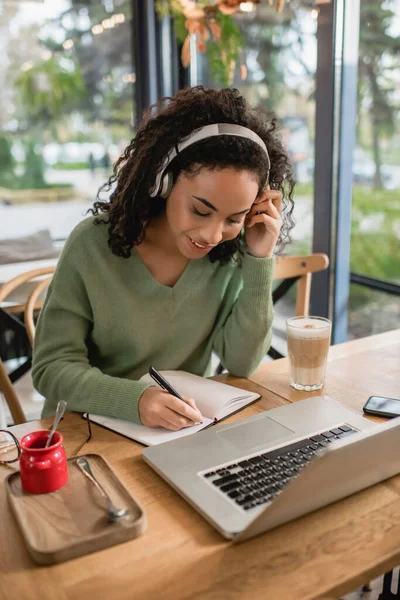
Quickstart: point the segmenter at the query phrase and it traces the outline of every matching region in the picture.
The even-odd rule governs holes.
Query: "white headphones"
[[[167,198],[171,191],[173,183],[172,177],[172,173],[167,173],[164,175],[166,169],[173,159],[184,149],[193,144],[206,138],[223,135],[230,135],[247,138],[258,144],[264,150],[267,159],[268,173],[270,169],[270,160],[266,146],[263,140],[256,133],[249,129],[239,125],[224,123],[218,123],[205,126],[195,130],[183,141],[178,144],[168,153],[156,175],[155,182],[149,193],[152,198],[158,196]]]

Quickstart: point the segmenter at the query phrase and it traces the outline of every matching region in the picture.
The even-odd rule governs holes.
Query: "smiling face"
[[[169,235],[173,240],[180,254],[190,259],[200,258],[210,252],[213,247],[225,241],[233,239],[239,234],[243,226],[246,215],[250,210],[258,194],[258,182],[255,175],[248,171],[239,171],[229,168],[221,170],[212,170],[204,168],[196,175],[186,176],[183,172],[179,177],[166,203],[166,211],[165,215]]]

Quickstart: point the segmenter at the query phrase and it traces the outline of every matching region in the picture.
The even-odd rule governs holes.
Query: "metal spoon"
[[[47,441],[45,445],[45,448],[49,447],[54,433],[55,432],[60,420],[64,414],[67,403],[64,401],[60,401],[59,403],[58,401],[54,422],[49,435]]]
[[[129,511],[125,508],[116,508],[102,486],[94,476],[88,461],[83,457],[79,457],[76,462],[77,465],[85,475],[85,476],[89,478],[107,501],[108,507],[108,517],[110,521],[117,521],[121,519],[130,517]]]

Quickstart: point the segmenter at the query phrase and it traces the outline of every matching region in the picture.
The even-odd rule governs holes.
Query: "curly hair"
[[[156,174],[169,151],[197,128],[216,123],[230,123],[247,127],[259,135],[267,147],[271,164],[269,173],[264,151],[252,141],[246,138],[227,135],[207,138],[188,147],[172,160],[167,170],[172,173],[174,185],[182,172],[188,177],[193,176],[204,168],[220,170],[226,168],[249,171],[255,175],[261,192],[268,181],[270,188],[282,191],[282,226],[277,246],[280,251],[290,239],[289,233],[294,224],[292,216],[294,183],[291,166],[281,141],[275,117],[259,109],[252,109],[237,89],[214,90],[199,86],[179,91],[174,97],[165,97],[149,108],[135,137],[115,164],[112,175],[99,191],[91,213],[97,216],[101,213],[107,213],[108,220],[95,219],[95,224],[108,223],[108,245],[115,255],[126,258],[130,257],[132,248],[143,241],[146,230],[152,219],[164,210],[166,200],[158,196],[151,198],[148,191],[154,186]],[[223,242],[209,252],[211,262],[227,263],[236,253],[243,254],[244,236],[242,231],[237,238]],[[108,201],[101,201],[100,196],[102,191],[108,192],[115,186]]]

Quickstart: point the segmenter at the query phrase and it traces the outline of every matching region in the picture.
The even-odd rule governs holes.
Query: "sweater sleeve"
[[[57,403],[62,399],[67,402],[67,410],[93,413],[120,418],[140,423],[138,407],[140,397],[149,384],[118,377],[109,376],[90,364],[89,349],[87,344],[93,324],[92,312],[85,286],[79,267],[80,263],[76,249],[67,243],[65,250],[60,260],[48,291],[44,305],[39,317],[34,343],[32,375],[35,388],[46,397],[42,415],[44,417],[54,414]],[[79,239],[73,242],[78,245]],[[99,268],[93,264],[92,268]]]
[[[233,375],[241,377],[248,377],[258,366],[270,346],[272,334],[273,309],[272,302],[272,284],[275,258],[257,258],[247,254],[243,258],[241,273],[242,282],[238,282],[237,274],[234,276],[227,290],[224,305],[224,309],[215,332],[213,342],[213,348],[218,355],[224,367]]]

